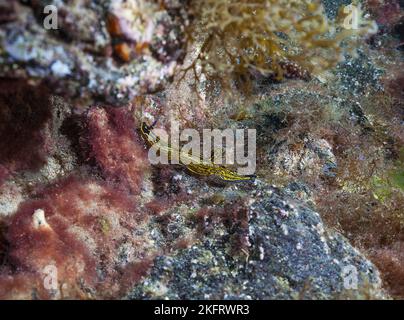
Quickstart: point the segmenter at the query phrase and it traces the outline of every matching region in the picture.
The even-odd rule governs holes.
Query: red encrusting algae
[[[153,244],[145,227],[147,216],[142,215],[135,200],[122,191],[118,191],[104,182],[74,177],[70,177],[38,193],[35,199],[24,202],[16,213],[6,223],[5,239],[7,244],[5,263],[0,281],[0,287],[9,289],[0,291],[0,298],[34,297],[42,299],[51,298],[116,298],[143,276],[149,268],[154,251]],[[57,287],[46,288],[45,283],[49,276],[47,272],[53,268],[57,272]]]
[[[125,190],[132,194],[139,194],[144,173],[148,169],[149,165],[146,151],[140,142],[135,129],[137,128],[136,124],[128,108],[98,107],[92,107],[85,116],[85,120],[88,133],[88,144],[90,149],[89,153],[99,167],[102,175],[106,180],[112,183],[121,190]]]

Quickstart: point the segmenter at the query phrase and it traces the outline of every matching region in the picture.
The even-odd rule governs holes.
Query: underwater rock
[[[122,105],[137,95],[155,91],[163,86],[173,75],[174,69],[185,54],[181,24],[186,20],[185,4],[180,1],[165,1],[165,7],[143,0],[133,0],[119,3],[115,1],[104,1],[92,3],[85,1],[33,1],[25,5],[13,0],[9,10],[13,11],[12,19],[4,21],[0,30],[0,50],[2,54],[0,61],[0,76],[7,76],[45,79],[58,93],[77,98],[100,98],[116,105]],[[120,22],[138,26],[137,30],[129,29],[129,40],[108,31],[107,19],[113,13]],[[43,13],[45,5],[54,5],[57,9],[57,28],[47,30],[43,25],[47,15]],[[112,50],[119,51],[123,45],[134,49],[130,59],[123,62],[112,54]],[[146,27],[137,23],[141,20],[145,23]]]
[[[20,202],[28,197],[31,191],[35,190],[35,184],[48,183],[71,172],[77,164],[76,157],[67,138],[62,132],[62,124],[71,114],[71,105],[59,97],[52,96],[44,85],[31,85],[23,80],[1,79],[0,84],[0,134],[1,140],[0,144],[2,151],[0,157],[0,217],[9,215],[15,212]]]
[[[154,250],[147,228],[147,214],[141,214],[141,202],[148,201],[148,197],[134,198],[141,192],[148,193],[143,184],[147,170],[144,147],[137,138],[131,113],[125,108],[91,108],[86,112],[76,110],[60,97],[43,95],[45,103],[41,104],[47,111],[44,123],[36,121],[32,130],[30,119],[42,118],[37,106],[36,88],[40,94],[39,87],[28,87],[32,99],[16,97],[25,103],[15,104],[20,108],[16,114],[14,125],[21,130],[6,139],[12,148],[18,142],[25,143],[21,151],[38,150],[43,158],[39,166],[29,166],[31,158],[21,156],[16,152],[9,154],[16,157],[21,165],[7,177],[0,189],[0,297],[4,299],[43,299],[119,297],[148,270]],[[39,131],[38,136],[46,138],[46,153],[42,152],[41,140],[28,140],[26,131],[34,134]],[[24,110],[38,111],[35,118]],[[57,274],[57,280],[49,284],[52,275]],[[8,116],[9,105],[5,104],[3,110]],[[84,159],[84,155],[91,156],[92,160]],[[18,133],[26,138],[20,140]],[[83,146],[88,153],[83,154]],[[5,130],[2,134],[11,134]]]
[[[242,193],[244,198],[245,226],[240,228],[234,228],[234,223],[227,224],[225,218],[222,223],[213,223],[212,231],[188,248],[178,250],[170,256],[161,255],[155,259],[150,275],[127,297],[131,299],[154,299],[159,298],[170,299],[324,299],[349,297],[355,299],[384,297],[377,269],[341,235],[325,227],[318,213],[298,202],[291,199],[278,190],[260,182],[254,195]],[[233,216],[235,210],[239,213],[241,209],[233,203],[225,209],[212,209],[212,219],[218,216]],[[240,229],[246,232],[244,241],[245,249],[241,245],[231,249],[232,237],[240,233]],[[352,283],[349,275],[352,270],[354,279]],[[223,201],[231,201],[229,195]]]
[[[402,105],[403,90],[397,34],[391,37],[386,33],[399,26],[402,19],[395,0],[386,6],[370,1],[372,18],[383,18],[383,12],[390,12],[395,19],[385,22],[386,28],[356,48],[357,57],[349,57],[324,76],[309,76],[295,64],[279,62],[285,78],[281,81],[272,76],[261,78],[247,70],[255,88],[247,98],[235,83],[229,98],[217,82],[202,79],[200,96],[189,81],[169,84],[186,51],[193,52],[196,48],[186,47],[189,0],[71,1],[0,1],[0,77],[0,110],[0,297],[12,299],[113,298],[232,299],[370,299],[403,296],[403,199],[398,186],[387,179],[392,173],[395,181],[402,181],[403,110]],[[184,167],[172,165],[153,166],[148,163],[146,146],[137,133],[140,121],[157,122],[157,127],[167,128],[174,118],[185,128],[255,128],[257,132],[257,182],[233,184],[192,175]],[[58,7],[58,30],[45,30],[43,9],[47,3]],[[350,4],[350,0],[324,1],[325,10],[331,21],[341,4]],[[332,65],[342,58],[332,46]],[[161,88],[167,88],[163,93],[147,95]],[[230,1],[209,1],[226,5]],[[212,12],[220,15],[220,5]],[[385,294],[380,278],[389,292]]]
[[[0,191],[0,218],[13,214],[18,208],[18,206],[24,199],[23,190],[14,182],[8,181],[2,185],[1,184]]]
[[[332,147],[326,140],[322,139],[316,140],[310,137],[306,137],[301,145],[288,145],[287,141],[282,141],[271,146],[267,153],[268,163],[276,174],[280,175],[283,171],[295,176],[303,175],[324,175],[330,177],[335,177],[335,169],[337,166],[337,161],[332,151]]]

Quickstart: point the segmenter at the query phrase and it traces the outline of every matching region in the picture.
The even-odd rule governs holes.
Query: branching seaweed
[[[187,74],[191,73],[195,81],[195,88],[203,79],[219,81],[223,88],[228,89],[233,81],[248,80],[251,75],[274,76],[278,79],[282,79],[291,70],[301,76],[305,73],[318,74],[333,67],[343,59],[344,52],[355,47],[355,42],[376,30],[376,26],[373,22],[363,19],[360,7],[341,9],[335,21],[329,23],[320,0],[194,0],[192,4],[194,21],[187,30],[188,42],[195,50],[193,57],[190,62],[181,72],[179,80],[183,80]],[[356,25],[352,24],[352,10],[356,10]],[[346,41],[345,47],[341,44]]]

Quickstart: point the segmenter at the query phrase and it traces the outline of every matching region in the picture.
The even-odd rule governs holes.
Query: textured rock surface
[[[218,209],[213,209],[208,220],[200,223],[209,223],[209,218],[217,222],[217,216],[223,215],[220,223],[212,222],[212,230],[189,248],[180,250],[169,256],[160,256],[156,258],[150,276],[129,295],[130,298],[205,299],[296,299],[308,298],[324,299],[349,297],[356,298],[382,298],[383,294],[380,288],[381,284],[377,269],[339,234],[326,229],[318,213],[293,200],[278,190],[259,182],[254,191],[242,192],[231,189],[225,191],[224,199],[230,199],[241,196],[244,204],[237,208],[226,207],[224,214]],[[240,231],[236,226],[237,219],[231,227],[226,219],[233,214],[235,209],[243,214],[238,218],[246,223],[242,241],[243,245],[234,247],[234,239]],[[358,286],[356,290],[349,290],[349,279],[344,279],[346,268],[354,268],[358,275]]]
[[[368,6],[382,30],[359,48],[357,58],[349,57],[327,75],[278,81],[264,77],[259,78],[250,98],[244,97],[235,89],[228,98],[215,83],[202,83],[199,97],[195,94],[191,79],[168,86],[176,66],[182,62],[185,52],[183,28],[189,22],[186,10],[189,1],[176,0],[156,1],[0,1],[0,261],[0,298],[49,299],[73,298],[180,299],[367,299],[403,297],[403,169],[404,159],[403,102],[400,39],[396,32],[402,18],[399,2],[392,1],[385,5],[371,0]],[[146,146],[138,134],[139,121],[155,121],[158,127],[168,128],[171,119],[188,128],[257,128],[257,182],[229,184],[190,174],[185,168],[172,165],[153,166],[148,163]],[[45,30],[42,26],[44,2],[58,4],[59,30]],[[338,7],[350,1],[323,1],[330,17],[334,17]],[[56,287],[46,285],[53,267],[57,269]],[[164,88],[160,93],[142,96]]]
[[[305,204],[294,199],[284,192],[261,181],[254,184],[216,186],[207,180],[190,176],[181,170],[176,172],[173,168],[149,168],[144,162],[144,153],[126,109],[96,108],[75,116],[68,112],[70,106],[59,99],[50,102],[58,111],[49,122],[56,123],[51,139],[53,144],[64,141],[64,159],[74,169],[65,171],[62,166],[55,167],[52,174],[43,174],[49,170],[48,160],[37,173],[20,173],[16,181],[19,187],[10,188],[9,181],[1,196],[3,205],[2,214],[10,217],[3,220],[8,229],[5,239],[9,247],[1,282],[8,291],[2,292],[2,297],[65,298],[123,297],[130,298],[236,298],[241,299],[296,298],[379,298],[384,296],[378,272],[372,264],[340,235],[324,226],[319,214]],[[52,291],[43,290],[44,267],[55,264],[59,271],[60,290]],[[344,288],[344,270],[346,266],[356,268],[358,275],[358,288],[354,290]],[[43,210],[47,227],[39,230],[31,226],[37,210]],[[34,180],[50,186],[25,194],[26,202],[22,197],[22,193]],[[145,175],[143,179],[132,171],[140,169]],[[67,176],[73,171],[73,177],[60,181],[58,177]],[[40,245],[45,240],[55,244],[51,247]],[[76,260],[62,259],[63,255],[74,256]],[[139,283],[135,285],[146,272],[151,273]],[[19,208],[13,203],[18,200],[21,204]],[[12,193],[13,202],[7,202]]]
[[[45,80],[61,94],[83,98],[99,97],[120,106],[136,95],[152,92],[162,87],[173,74],[176,64],[184,55],[184,47],[181,25],[186,18],[184,4],[180,1],[166,1],[166,8],[160,7],[152,1],[132,0],[130,1],[99,1],[94,3],[87,1],[29,1],[27,5],[23,5],[18,1],[2,1],[1,7],[10,12],[0,31],[1,54],[0,61],[0,76],[16,75]],[[44,19],[43,8],[50,3],[58,8],[58,28],[47,30],[43,27]],[[128,24],[137,26],[138,30],[127,28],[126,34],[121,34],[119,24]],[[111,14],[116,18],[115,26],[107,25]],[[144,50],[136,52],[136,45],[140,46],[143,42]],[[122,62],[122,55],[129,56]],[[125,42],[121,42],[115,39],[117,37]]]

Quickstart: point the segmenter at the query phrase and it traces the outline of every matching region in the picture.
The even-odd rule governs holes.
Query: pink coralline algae
[[[136,132],[136,124],[128,108],[93,107],[72,119],[68,117],[63,127],[64,135],[69,136],[69,121],[76,121],[78,117],[81,128],[80,132],[74,132],[80,147],[76,151],[83,153],[85,162],[79,160],[75,165],[77,170],[61,178],[55,179],[48,184],[38,184],[32,188],[32,193],[19,206],[15,213],[5,216],[0,222],[1,233],[0,246],[0,299],[88,299],[119,298],[147,272],[155,253],[155,249],[147,228],[148,215],[144,213],[138,196],[144,179],[144,174],[149,168],[146,156],[146,150]],[[33,137],[33,142],[28,142],[25,151],[36,141],[38,149],[38,160],[42,157],[46,160],[44,148],[55,143],[53,135],[48,134],[42,142]],[[37,121],[39,136],[56,120],[48,121],[47,113],[43,113],[43,122]],[[6,177],[9,173],[9,162],[3,162],[0,171],[0,175]],[[36,106],[34,98],[32,106]]]
[[[89,155],[94,160],[101,171],[102,176],[107,180],[122,190],[125,190],[132,194],[139,194],[144,173],[149,167],[146,150],[139,138],[136,132],[136,124],[128,108],[118,108],[108,107],[104,108],[96,107],[92,107],[88,112],[85,119],[88,132],[88,137]]]
[[[36,298],[44,299],[55,298],[105,298],[118,297],[146,273],[153,255],[153,242],[149,237],[145,225],[147,219],[138,209],[137,203],[133,199],[103,183],[71,177],[39,192],[35,199],[24,202],[14,216],[6,223],[5,242],[7,247],[0,284],[0,298],[4,299],[25,298],[29,299]]]

